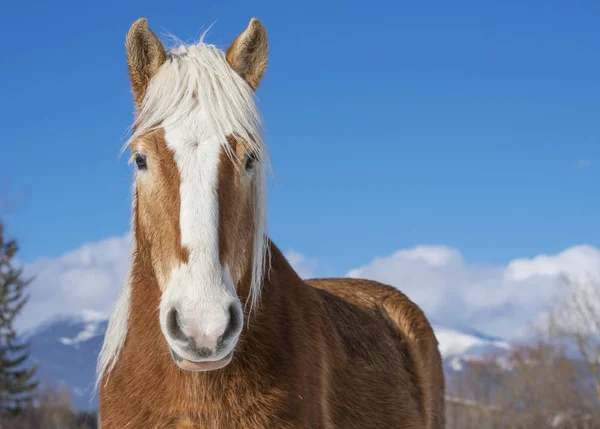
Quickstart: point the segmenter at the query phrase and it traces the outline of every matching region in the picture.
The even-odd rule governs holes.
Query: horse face
[[[183,369],[197,371],[218,369],[229,363],[244,323],[242,300],[252,303],[257,299],[262,278],[265,243],[264,225],[265,215],[264,150],[260,140],[259,117],[252,96],[266,64],[266,35],[261,24],[254,19],[233,44],[226,55],[212,46],[201,44],[167,52],[142,19],[135,23],[128,34],[127,45],[130,74],[137,107],[136,124],[130,147],[136,167],[135,200],[135,224],[138,252],[147,252],[148,273],[153,276],[161,291],[159,323],[174,360]]]

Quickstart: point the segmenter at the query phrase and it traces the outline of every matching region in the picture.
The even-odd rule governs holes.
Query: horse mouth
[[[191,361],[184,358],[180,356],[170,347],[171,354],[175,363],[180,368],[187,371],[198,372],[203,372],[217,370],[225,367],[231,362],[233,351],[229,353],[224,357],[218,360],[214,361]]]

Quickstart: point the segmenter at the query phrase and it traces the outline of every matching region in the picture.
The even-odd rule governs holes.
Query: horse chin
[[[197,372],[205,372],[217,370],[222,369],[230,363],[232,359],[233,351],[224,357],[218,360],[214,361],[192,361],[185,359],[180,356],[171,348],[171,354],[176,365],[181,369],[186,371]]]

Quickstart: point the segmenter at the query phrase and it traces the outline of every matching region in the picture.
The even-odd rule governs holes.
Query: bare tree
[[[33,402],[20,415],[11,417],[0,418],[0,429],[97,429],[97,420],[95,414],[82,412],[75,414],[72,409],[72,394],[65,388],[61,388],[57,389],[51,386],[45,386],[38,389],[35,393]]]
[[[516,345],[508,355],[489,355],[482,359],[469,362],[461,373],[449,379],[447,412],[448,429],[499,429],[560,428],[595,429],[600,427],[600,415],[595,411],[598,407],[594,401],[590,401],[589,392],[581,388],[586,375],[579,370],[578,363],[567,356],[566,347],[541,340],[530,344]]]
[[[47,388],[42,390],[38,393],[40,400],[37,410],[41,421],[41,427],[49,429],[61,429],[74,427],[75,423],[75,417],[71,409],[72,403],[72,398],[71,394],[65,387],[57,390]]]
[[[600,282],[589,279],[575,279],[563,277],[564,286],[561,296],[556,301],[549,314],[548,321],[548,332],[555,340],[567,345],[579,355],[593,381],[596,398],[600,405]]]
[[[576,362],[568,358],[564,347],[541,340],[533,344],[516,347],[508,358],[510,370],[502,385],[501,406],[504,411],[504,415],[512,428],[547,427],[556,427],[561,421],[563,425],[569,424],[573,427],[580,427],[589,417],[594,410],[588,399],[588,393],[581,386],[583,379]]]

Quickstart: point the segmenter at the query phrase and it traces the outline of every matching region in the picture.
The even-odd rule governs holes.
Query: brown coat
[[[436,429],[444,427],[444,378],[436,338],[422,311],[404,295],[393,288],[376,282],[354,279],[325,279],[302,281],[276,246],[271,243],[272,268],[263,288],[261,305],[246,322],[246,327],[235,350],[233,361],[224,369],[206,373],[193,373],[180,370],[173,362],[158,323],[159,288],[145,266],[143,252],[134,258],[131,311],[127,340],[114,369],[100,385],[100,415],[103,429],[180,427],[185,428],[230,429],[337,428],[341,429],[410,428]]]

